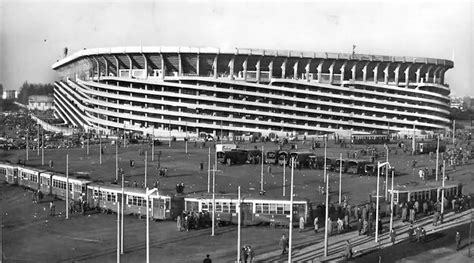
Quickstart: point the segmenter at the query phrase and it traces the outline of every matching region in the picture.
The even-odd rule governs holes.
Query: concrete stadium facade
[[[58,72],[60,79],[56,82],[54,95],[57,115],[72,126],[86,129],[101,130],[108,133],[131,131],[166,136],[170,134],[177,137],[194,136],[203,133],[233,137],[243,134],[259,132],[265,135],[272,133],[279,135],[295,134],[308,136],[335,133],[343,136],[354,133],[382,132],[387,130],[408,133],[446,129],[451,123],[449,109],[449,87],[445,82],[445,72],[454,66],[452,61],[439,59],[352,54],[270,50],[169,47],[119,47],[110,48],[84,49],[55,63],[52,68]]]

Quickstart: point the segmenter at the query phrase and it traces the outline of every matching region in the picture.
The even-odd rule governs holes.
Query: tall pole
[[[123,171],[121,175],[122,177],[122,186],[121,184],[122,192],[121,213],[121,246],[120,253],[123,254],[123,248],[124,244],[123,240],[124,236],[123,226],[124,210],[124,205],[125,201],[124,194],[124,175]]]
[[[261,187],[260,190],[263,195],[264,187],[264,180],[263,169],[264,169],[263,165],[264,159],[264,146],[262,146],[262,150],[261,167],[261,178],[260,183]]]
[[[445,179],[445,171],[446,173],[445,166],[445,162],[443,159],[443,174],[442,183],[441,200],[441,213],[442,217],[444,213],[444,195]]]
[[[121,262],[120,261],[120,207],[118,198],[118,194],[116,199],[117,203],[117,256],[117,263]]]
[[[187,154],[188,153],[188,149],[187,138],[185,140],[185,153]]]
[[[89,156],[89,145],[90,141],[89,143],[90,139],[90,135],[88,131],[87,136],[87,156]]]
[[[385,200],[388,200],[388,180],[389,166],[385,166],[385,176],[386,174],[385,183]],[[389,150],[388,145],[386,145],[386,161],[388,164],[388,160]]]
[[[294,181],[293,183],[294,173],[294,166],[296,165],[292,165],[291,168],[291,177],[290,196],[290,209],[289,236],[289,247],[288,258],[288,262],[292,262],[292,237],[293,217],[293,189]],[[292,160],[292,164],[296,163],[295,162],[295,158],[293,156]]]
[[[378,231],[379,223],[378,225],[379,213],[379,190],[380,166],[380,162],[378,162],[377,165],[377,185],[376,196],[377,194],[376,201],[376,223],[375,238],[375,242],[378,242]]]
[[[469,236],[469,243],[468,243],[469,245],[468,256],[471,257],[471,242],[472,230],[473,216],[473,212],[471,209],[470,214],[470,221]]]
[[[171,148],[171,120],[169,120],[169,148]]]
[[[238,225],[238,229],[237,234],[238,232],[237,243],[237,262],[240,262],[240,255],[241,237],[241,205],[240,207],[241,201],[241,195],[240,186],[238,186],[238,200],[237,207]]]
[[[286,185],[286,156],[284,156],[283,171],[283,196],[284,198],[286,191],[286,187],[285,189]]]
[[[66,187],[67,185],[66,194],[66,219],[69,219],[69,182],[68,165],[68,154],[66,154]]]
[[[211,149],[209,146],[208,161],[208,185],[207,183],[208,187],[207,192],[210,193],[210,181],[211,165]]]
[[[30,131],[27,131],[26,140],[26,159],[28,162],[29,158],[29,136],[28,132]]]
[[[390,232],[393,228],[393,219],[394,213],[393,209],[394,203],[394,170],[392,170],[392,176],[391,181],[392,179],[391,186],[391,207],[390,205],[391,210],[390,225]]]
[[[146,189],[147,187],[147,168],[148,170],[147,163],[147,151],[145,151],[145,172],[144,185]]]
[[[328,228],[332,226],[328,226],[329,212],[328,208],[329,204],[329,190],[328,192],[329,184],[329,178],[325,178],[327,177],[326,164],[326,141],[325,143],[325,150],[324,169],[324,176],[326,184],[325,189],[326,194],[325,211],[325,227],[324,246],[324,256],[327,257],[328,255]]]
[[[213,200],[212,211],[212,231],[211,236],[214,236],[215,234],[215,172],[217,168],[217,164],[214,165],[213,173],[212,188],[213,191],[212,196]]]
[[[413,124],[413,131],[412,146],[412,155],[415,155],[416,150],[415,146],[416,148],[415,136],[416,138],[415,133],[415,124]]]
[[[42,151],[42,166],[44,166],[44,131],[42,134],[42,147],[41,145]]]
[[[145,187],[146,191],[146,263],[149,263],[149,242],[150,244],[149,235],[149,201],[148,188],[149,187]],[[145,183],[146,181],[146,176],[145,177]],[[145,170],[146,171],[146,167]],[[146,174],[146,172],[144,173]],[[146,186],[146,184],[144,185]]]
[[[39,150],[40,148],[40,127],[38,124],[37,137],[37,156],[41,155],[40,154]]]
[[[115,147],[116,153],[115,168],[116,168],[115,171],[116,171],[115,176],[115,182],[118,182],[118,139],[115,144],[117,146]]]
[[[102,152],[101,139],[101,135],[99,132],[99,147],[100,145],[99,154],[99,163],[102,164]]]
[[[437,135],[438,139],[437,137],[437,142],[436,159],[436,168],[435,166],[436,170],[435,174],[436,176],[436,181],[438,181],[438,175],[439,171],[438,173],[439,167],[439,145],[440,141],[439,134]]]
[[[342,190],[342,153],[340,153],[340,161],[339,182],[339,205],[341,204]]]
[[[455,120],[453,120],[453,136],[452,141],[453,139],[453,146],[455,143]]]
[[[154,140],[154,128],[153,126],[152,135],[152,152],[151,161],[154,161],[154,151],[155,153],[154,147],[155,149]]]

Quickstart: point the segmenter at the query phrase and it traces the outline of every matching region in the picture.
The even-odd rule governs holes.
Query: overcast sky
[[[357,53],[454,59],[455,66],[445,74],[453,93],[458,96],[474,95],[472,59],[474,59],[472,38],[474,25],[472,19],[473,4],[469,0],[447,1],[305,1],[180,1],[50,1],[0,0],[1,37],[0,46],[0,81],[6,89],[18,89],[24,81],[39,83],[53,82],[56,77],[51,65],[62,56],[64,47],[68,47],[70,54],[84,48],[120,46],[197,46],[258,48],[350,53],[355,43]]]

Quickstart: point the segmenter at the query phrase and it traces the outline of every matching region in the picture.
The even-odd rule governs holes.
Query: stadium
[[[449,109],[449,85],[445,83],[445,72],[454,66],[452,61],[441,59],[353,54],[251,49],[231,49],[176,47],[119,47],[87,49],[81,50],[56,62],[52,68],[58,72],[60,79],[56,82],[54,95],[56,115],[71,127],[108,133],[135,132],[160,136],[174,136],[178,138],[208,134],[215,136],[234,137],[257,132],[263,135],[275,134],[281,136],[335,134],[346,136],[356,133],[376,133],[397,132],[404,135],[426,131],[445,130],[451,123]]]

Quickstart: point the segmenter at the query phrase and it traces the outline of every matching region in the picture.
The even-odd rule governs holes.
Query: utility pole
[[[69,219],[69,182],[68,165],[68,154],[66,154],[66,189],[66,219]]]
[[[237,210],[238,222],[238,226],[237,249],[237,261],[238,263],[240,262],[240,258],[241,236],[241,195],[240,186],[238,186],[238,197]]]
[[[444,191],[445,184],[445,180],[446,174],[445,176],[446,171],[445,166],[445,162],[443,159],[443,174],[442,183],[441,200],[441,218],[443,218],[444,214],[444,203],[445,189]]]
[[[148,170],[147,163],[147,151],[145,151],[145,172],[144,185],[146,189],[147,187],[147,168]]]
[[[90,134],[88,131],[87,136],[87,156],[89,156],[89,148],[90,138]]]
[[[121,209],[121,246],[120,253],[123,254],[123,248],[124,244],[123,240],[124,236],[123,224],[124,212],[124,205],[125,201],[124,194],[124,173],[122,172],[121,174],[122,178],[122,182],[121,189],[122,187],[121,206],[122,206]]]
[[[169,148],[171,148],[171,139],[172,141],[171,134],[171,120],[169,120]]]
[[[455,144],[455,120],[453,120],[453,137],[452,135],[453,139],[452,137],[453,143],[453,147]]]
[[[115,165],[115,172],[116,170],[115,177],[115,182],[119,183],[118,182],[118,139],[115,143],[116,156]]]
[[[149,228],[149,196],[154,193],[158,191],[158,189],[156,188],[149,190],[148,191],[148,187],[146,187],[146,263],[149,263],[150,261],[150,247]]]
[[[290,203],[289,228],[289,245],[288,258],[288,262],[292,262],[292,238],[293,218],[293,190],[294,180],[293,182],[294,174],[294,166],[295,160],[293,156],[292,160],[291,173],[291,177],[290,196]]]
[[[42,150],[42,166],[44,166],[44,132],[42,132],[42,148],[41,146]]]
[[[327,257],[328,255],[328,228],[330,227],[328,224],[329,214],[328,216],[329,210],[328,212],[329,200],[329,178],[325,178],[327,177],[326,164],[326,142],[325,142],[324,169],[324,181],[326,182],[325,193],[326,191],[325,214],[325,227],[324,246],[324,256]]]
[[[385,200],[388,200],[388,180],[389,168],[387,165],[385,168],[385,176],[386,174],[385,183]],[[388,162],[389,152],[389,148],[387,144],[385,145],[386,149],[386,161],[388,164],[389,160]]]
[[[436,181],[438,181],[438,175],[439,171],[438,173],[439,167],[439,145],[440,141],[439,134],[437,135],[438,139],[437,137],[437,142],[436,159],[436,171],[435,173],[436,177]]]
[[[116,198],[117,204],[117,256],[116,254],[117,259],[117,263],[120,263],[120,207],[118,197],[118,193],[117,195],[117,200]]]
[[[394,170],[392,170],[392,174],[391,191],[391,207],[390,205],[391,210],[390,225],[390,232],[393,228],[393,217],[394,213],[393,209],[394,203]]]
[[[215,184],[215,173],[218,172],[223,172],[217,170],[217,162],[214,166],[213,173],[213,191],[212,196],[213,200],[212,211],[212,231],[211,236],[215,236]]]
[[[413,124],[413,131],[412,146],[412,155],[415,155],[416,151],[416,143],[415,139],[416,141],[415,136],[416,138],[415,129],[415,124]]]
[[[324,138],[324,182],[326,182],[326,171],[327,159],[326,161],[327,155],[327,148],[326,135]]]
[[[261,175],[260,186],[261,184],[260,190],[260,194],[264,194],[264,176],[263,172],[264,168],[263,166],[264,160],[264,146],[262,146],[262,150],[261,167]]]
[[[26,159],[28,162],[29,158],[29,133],[28,135],[29,131],[27,129],[26,142]]]
[[[342,192],[342,153],[340,153],[340,163],[339,180],[339,205],[341,204]]]
[[[101,135],[99,131],[99,147],[100,145],[99,154],[99,163],[102,164],[102,152],[101,139]]]
[[[210,180],[211,164],[211,149],[209,146],[208,161],[208,190],[207,188],[208,192],[209,194],[210,192]]]
[[[151,160],[153,163],[154,159],[154,155],[155,149],[154,151],[155,146],[154,141],[154,125],[153,123],[152,136],[152,153]]]
[[[286,190],[285,186],[286,188],[286,156],[284,156],[283,169],[283,197],[285,197]]]

